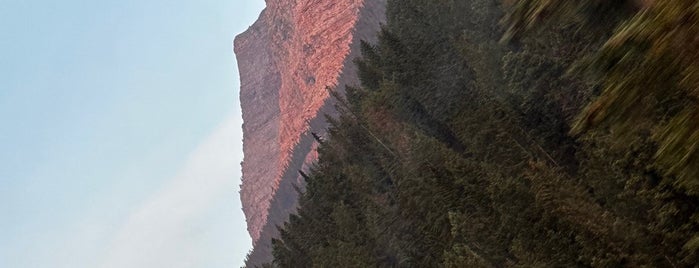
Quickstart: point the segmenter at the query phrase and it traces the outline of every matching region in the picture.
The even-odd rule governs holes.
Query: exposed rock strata
[[[265,259],[269,254],[268,239],[276,235],[276,226],[284,221],[296,205],[296,194],[293,188],[300,181],[296,171],[315,159],[314,144],[309,132],[324,133],[327,125],[321,114],[334,112],[327,88],[357,83],[356,72],[352,60],[359,55],[359,40],[373,40],[385,15],[385,0],[267,0],[267,7],[253,25],[235,39],[235,51],[239,65],[241,84],[240,97],[243,115],[244,148],[243,177],[241,188],[241,197],[249,232],[257,249],[263,247],[258,255]]]

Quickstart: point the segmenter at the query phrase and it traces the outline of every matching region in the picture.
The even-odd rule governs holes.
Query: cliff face
[[[242,166],[243,178],[241,188],[241,196],[243,208],[254,245],[275,235],[275,225],[283,222],[296,206],[296,196],[292,186],[299,183],[297,171],[315,159],[314,146],[310,131],[323,134],[327,125],[323,118],[322,113],[332,113],[332,105],[327,88],[342,88],[346,85],[358,85],[353,59],[359,55],[359,40],[373,41],[385,16],[385,0],[266,0],[267,6],[258,19],[248,30],[236,37],[234,47],[239,66],[241,83],[240,98],[243,113],[244,159]]]

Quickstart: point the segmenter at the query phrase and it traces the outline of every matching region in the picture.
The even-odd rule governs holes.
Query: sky
[[[238,195],[242,154],[241,116],[238,99],[239,78],[232,47],[232,39],[254,22],[264,5],[264,0],[127,0],[115,1],[69,0],[60,1],[0,0],[0,267],[12,268],[53,267],[239,267],[251,246]]]

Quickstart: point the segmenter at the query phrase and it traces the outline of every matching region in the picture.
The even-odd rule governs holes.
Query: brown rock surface
[[[243,116],[244,149],[243,176],[241,188],[241,197],[250,235],[256,245],[265,228],[269,218],[286,219],[291,208],[295,207],[295,196],[291,193],[284,193],[284,197],[292,194],[293,198],[276,198],[290,204],[276,205],[285,209],[271,209],[272,201],[281,189],[287,192],[289,187],[280,187],[284,180],[299,181],[296,172],[315,158],[312,139],[307,136],[309,131],[324,133],[326,125],[321,113],[332,113],[332,107],[327,87],[334,88],[339,85],[357,84],[356,73],[352,60],[359,55],[359,40],[373,40],[385,15],[385,0],[266,0],[267,6],[258,19],[248,30],[236,37],[234,46],[239,66],[241,83],[240,98]]]

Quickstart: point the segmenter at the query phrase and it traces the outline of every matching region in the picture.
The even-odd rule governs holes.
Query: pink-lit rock
[[[244,149],[243,176],[241,188],[241,199],[248,226],[248,231],[256,245],[270,219],[285,219],[290,211],[269,208],[279,189],[287,191],[289,187],[280,188],[283,178],[299,181],[296,172],[315,159],[315,147],[311,141],[302,142],[303,137],[308,138],[308,132],[325,133],[326,123],[318,118],[323,113],[332,112],[327,88],[357,84],[356,71],[352,62],[359,54],[359,40],[373,41],[378,30],[385,17],[385,0],[266,0],[267,6],[258,19],[248,30],[236,37],[234,47],[239,66],[241,83],[240,98],[243,116]],[[272,213],[286,215],[268,215]]]

